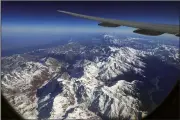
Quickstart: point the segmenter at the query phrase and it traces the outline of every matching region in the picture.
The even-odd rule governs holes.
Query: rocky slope
[[[19,55],[15,55],[2,58],[2,71],[1,75],[2,81],[2,90],[3,94],[14,107],[18,111],[26,118],[31,119],[79,119],[108,119],[112,118],[129,119],[140,119],[154,109],[158,103],[154,101],[153,94],[157,91],[161,91],[164,86],[161,84],[160,77],[154,76],[151,78],[148,70],[149,64],[145,59],[151,56],[157,57],[161,62],[177,64],[178,54],[178,49],[173,46],[167,45],[160,45],[155,47],[151,47],[144,43],[137,41],[139,40],[144,40],[140,38],[128,38],[124,40],[117,39],[109,35],[102,36],[104,43],[103,45],[98,45],[88,46],[82,45],[77,42],[71,42],[65,45],[46,49],[39,50]],[[171,69],[176,70],[173,74],[176,74],[177,70],[173,68]]]

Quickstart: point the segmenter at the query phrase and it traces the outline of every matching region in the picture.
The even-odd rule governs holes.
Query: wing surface
[[[173,34],[177,36],[179,36],[180,35],[180,31],[179,30],[180,26],[178,25],[159,24],[145,23],[141,22],[127,21],[123,20],[109,19],[98,17],[91,16],[87,15],[79,14],[71,12],[64,11],[60,10],[56,10],[59,12],[73,16],[82,18],[92,20],[99,22],[98,24],[99,26],[108,27],[114,27],[125,26],[129,27],[138,28],[132,32],[145,35],[148,35],[155,36],[160,35],[166,33]]]

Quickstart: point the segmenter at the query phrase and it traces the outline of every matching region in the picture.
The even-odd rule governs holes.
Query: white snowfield
[[[110,55],[105,58],[107,59],[102,59],[102,57],[96,57],[94,61],[86,60],[81,61],[77,62],[76,67],[80,66],[83,67],[83,75],[78,78],[72,77],[66,72],[62,71],[61,69],[63,66],[61,62],[54,58],[43,58],[44,63],[37,62],[33,61],[29,61],[20,55],[16,55],[8,57],[3,58],[4,61],[11,61],[3,66],[6,72],[2,72],[3,77],[1,82],[2,88],[2,92],[9,101],[14,107],[24,118],[29,119],[87,119],[92,120],[103,119],[99,116],[104,116],[110,118],[120,118],[139,119],[139,116],[147,115],[148,112],[146,110],[142,109],[143,105],[141,100],[139,91],[136,85],[141,85],[144,83],[138,80],[133,80],[129,82],[123,79],[116,80],[114,83],[108,86],[105,82],[111,82],[111,80],[129,71],[133,71],[138,74],[143,74],[146,65],[141,59],[141,57],[145,57],[152,54],[152,52],[144,51],[128,47],[121,47],[109,46],[110,51],[111,51]],[[173,48],[174,47],[161,46],[164,50],[171,51],[169,54],[173,59],[177,59],[178,54],[177,49]],[[112,40],[114,39],[113,36],[105,35],[104,34],[104,38]],[[52,49],[53,53],[60,53],[56,47],[56,50]],[[42,111],[46,109],[50,109],[47,114]],[[141,38],[127,38],[130,40],[136,40]],[[158,48],[153,50],[153,53],[159,52]],[[43,114],[47,115],[46,118],[39,117]],[[114,40],[114,42],[118,42],[118,40]],[[38,92],[44,89],[41,93]],[[10,70],[7,68],[13,68]],[[85,48],[84,46],[82,52]]]

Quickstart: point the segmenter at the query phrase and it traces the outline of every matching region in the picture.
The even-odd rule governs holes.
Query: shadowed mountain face
[[[107,34],[101,35],[96,34],[88,37],[84,40],[77,38],[61,45],[47,46],[42,49],[36,49],[26,52],[23,54],[14,55],[2,58],[2,71],[1,75],[2,81],[2,91],[3,93],[16,110],[26,118],[33,119],[95,119],[112,119],[116,118],[125,119],[140,119],[152,111],[161,103],[171,90],[179,76],[180,66],[178,59],[179,54],[177,46],[175,44],[165,40],[162,42],[165,44],[159,44],[158,41],[146,38],[128,37],[121,37]]]
[[[63,88],[63,84],[59,83],[56,79],[54,80],[50,80],[50,82],[41,88],[37,89],[37,97],[39,98],[38,103],[38,105],[37,109],[39,113],[38,116],[38,118],[42,118],[42,119],[50,117],[50,113],[52,109],[53,101],[56,96],[62,92]],[[46,104],[46,105],[44,108],[43,106]]]

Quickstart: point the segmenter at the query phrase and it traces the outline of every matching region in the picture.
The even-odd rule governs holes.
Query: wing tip
[[[57,10],[57,12],[68,14],[72,13],[70,12],[61,10]]]
[[[67,11],[60,10],[56,10],[58,11],[56,12],[67,13]]]
[[[56,10],[59,12],[64,12],[61,10]]]

